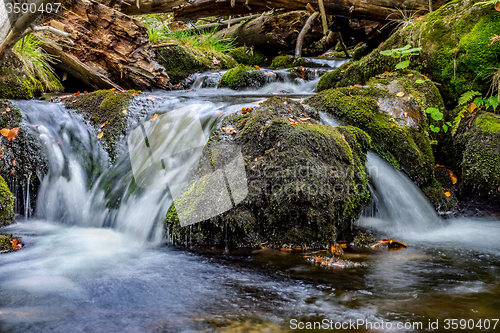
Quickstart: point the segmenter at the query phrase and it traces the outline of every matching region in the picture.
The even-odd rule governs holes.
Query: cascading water
[[[389,223],[389,227],[400,233],[419,233],[431,230],[442,226],[442,222],[432,206],[427,199],[407,176],[400,172],[372,151],[367,154],[367,166],[371,181],[372,205],[365,213],[361,219],[359,224],[374,224],[378,221],[380,223]]]

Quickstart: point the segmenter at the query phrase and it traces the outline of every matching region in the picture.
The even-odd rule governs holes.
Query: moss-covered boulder
[[[273,59],[270,68],[275,69],[281,69],[294,67],[294,59],[288,56],[281,55],[274,58]]]
[[[90,93],[82,94],[66,100],[65,104],[67,108],[74,109],[79,113],[96,129],[97,133],[102,133],[101,139],[104,147],[108,153],[112,163],[117,156],[116,147],[117,142],[126,134],[128,123],[128,118],[129,112],[125,109],[129,106],[133,99],[139,92],[132,90],[122,92],[107,90],[101,90]]]
[[[219,88],[223,88],[226,87],[235,90],[239,90],[245,88],[258,88],[262,86],[266,83],[266,78],[265,74],[261,71],[253,67],[245,66],[239,66],[228,71],[223,75],[218,85]]]
[[[0,129],[4,129],[12,130],[18,128],[17,137],[9,141],[7,137],[2,137],[2,141],[0,149],[1,156],[0,161],[0,176],[4,178],[8,185],[8,188],[16,189],[18,200],[17,205],[18,213],[24,212],[24,203],[27,193],[28,185],[29,187],[31,207],[35,206],[35,198],[40,182],[39,175],[46,175],[47,167],[47,160],[43,145],[38,135],[33,128],[28,127],[24,122],[23,117],[19,109],[11,102],[7,100],[0,100]]]
[[[378,154],[397,168],[403,171],[425,192],[430,188],[438,191],[433,191],[432,201],[439,208],[445,209],[443,204],[439,203],[442,199],[447,202],[441,187],[434,174],[435,164],[430,137],[427,130],[430,122],[425,111],[429,107],[444,108],[442,99],[435,85],[416,72],[407,72],[403,73],[391,73],[374,78],[365,86],[357,86],[324,90],[306,101],[317,110],[329,113],[348,124],[359,127],[370,135],[373,141],[373,148]],[[435,197],[436,192],[440,198]]]
[[[32,81],[26,75],[21,69],[23,65],[14,57],[10,55],[1,67],[0,65],[0,99],[31,99],[40,92]]]
[[[179,83],[190,75],[198,71],[205,71],[211,69],[227,69],[237,66],[237,62],[230,56],[223,53],[210,50],[201,51],[196,49],[189,48],[185,46],[177,45],[179,46],[172,46],[159,48],[155,49],[156,59],[165,69],[173,85]]]
[[[254,50],[253,48],[245,47],[239,47],[229,51],[229,55],[233,58],[240,64],[248,66],[264,66],[269,65],[269,58],[264,54],[258,50]]]
[[[426,15],[421,19],[406,24],[394,34],[377,49],[361,60],[344,66],[322,77],[321,81],[317,88],[318,91],[336,87],[350,86],[356,84],[364,84],[373,76],[393,70],[399,60],[380,54],[380,51],[398,48],[408,45],[422,48],[418,56],[413,56],[410,62],[410,67],[419,71],[440,84],[438,87],[448,107],[452,108],[461,94],[469,90],[476,90],[485,94],[489,91],[491,75],[495,69],[500,68],[500,42],[493,42],[492,38],[500,33],[500,13],[493,8],[493,4],[487,5],[476,5],[481,1],[471,0],[455,0]]]
[[[485,113],[478,116],[473,122],[471,128],[456,140],[465,142],[461,167],[461,173],[460,186],[464,195],[476,195],[481,197],[494,203],[500,204],[500,116],[489,113]]]
[[[3,177],[0,176],[0,226],[4,226],[14,222],[14,201],[15,199]]]
[[[244,114],[234,114],[223,121],[222,127],[214,131],[203,151],[196,178],[177,199],[167,215],[167,228],[171,236],[183,244],[186,237],[190,237],[192,243],[237,246],[256,246],[265,243],[278,247],[302,246],[315,247],[324,247],[340,237],[346,237],[352,222],[356,220],[363,206],[370,199],[367,187],[366,153],[370,146],[370,138],[366,133],[355,127],[333,127],[320,124],[315,113],[307,110],[300,104],[286,98],[273,97],[251,112]],[[185,220],[196,219],[197,215],[211,209],[221,196],[213,182],[208,182],[206,176],[213,174],[214,170],[224,170],[235,205],[224,213],[188,227],[180,228],[179,217]],[[227,168],[235,163],[240,155],[244,170]]]

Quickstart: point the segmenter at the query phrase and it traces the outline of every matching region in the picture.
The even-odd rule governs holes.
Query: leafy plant
[[[388,50],[382,51],[380,51],[380,54],[386,56],[390,56],[394,58],[399,58],[400,62],[396,65],[395,69],[404,69],[408,67],[410,63],[410,57],[413,55],[418,55],[422,48],[412,48],[411,45],[406,45],[405,47]]]
[[[28,34],[24,38],[17,42],[12,51],[13,55],[20,61],[27,76],[36,88],[43,90],[49,90],[53,91],[60,90],[62,86],[51,66],[51,64],[57,61],[56,57],[46,53],[41,47],[44,41],[40,38],[32,34]]]
[[[485,111],[492,107],[495,112],[499,104],[499,97],[498,95],[485,98],[482,97],[481,93],[474,91],[467,91],[459,97],[458,105],[463,107],[462,108],[454,119],[452,126],[452,135],[455,135],[457,131],[460,124],[461,120],[465,115],[468,111],[471,114],[478,109],[484,108]]]
[[[430,107],[426,109],[426,113],[429,113],[431,117],[434,121],[440,122],[444,119],[444,114],[436,107]],[[432,132],[439,133],[442,127],[444,133],[447,133],[449,129],[452,125],[450,122],[446,122],[441,125],[435,126],[431,123],[429,126]]]

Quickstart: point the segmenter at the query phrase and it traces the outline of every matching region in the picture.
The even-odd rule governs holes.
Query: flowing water
[[[359,263],[354,269],[326,269],[309,264],[302,253],[243,249],[229,253],[193,251],[163,245],[162,221],[172,200],[172,188],[140,189],[134,186],[126,137],[120,144],[120,156],[112,167],[95,139],[96,135],[75,112],[66,110],[61,104],[38,101],[16,102],[27,121],[43,140],[49,157],[50,173],[43,179],[33,217],[2,229],[22,237],[25,247],[20,251],[0,256],[0,332],[255,332],[324,331],[295,329],[300,322],[323,321],[323,328],[338,327],[343,323],[345,332],[426,331],[446,331],[446,318],[482,320],[489,319],[490,331],[500,314],[500,242],[500,220],[462,218],[441,220],[421,193],[408,178],[372,153],[368,157],[373,203],[357,224],[374,229],[379,236],[396,238],[409,244],[407,249],[392,251],[381,249],[373,251],[360,250],[346,254],[346,259]],[[244,92],[210,88],[209,80],[218,80],[219,72],[194,77],[191,91],[145,93],[132,111],[131,128],[137,128],[155,113],[166,114],[181,107],[184,115],[197,116],[205,140],[220,117],[245,107],[253,107],[266,98],[278,93],[298,99],[312,94],[317,80],[272,80],[263,88]],[[170,147],[184,144],[180,138],[193,132],[193,122],[184,116],[172,120],[180,128],[178,133],[165,139]],[[186,159],[169,161],[176,179],[186,177],[195,163]],[[338,121],[322,113],[323,123],[338,127]],[[477,327],[464,329],[458,331],[481,331]],[[428,328],[437,321],[438,330]],[[355,321],[359,326],[345,325]]]

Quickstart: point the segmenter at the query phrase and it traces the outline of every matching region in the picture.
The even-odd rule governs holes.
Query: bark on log
[[[194,26],[190,28],[181,29],[177,30],[177,32],[186,31],[197,31],[215,28],[219,28],[224,27],[229,25],[229,26],[240,23],[242,21],[255,18],[261,15],[259,14],[255,14],[257,15],[252,15],[234,19],[226,20],[219,22],[212,23],[200,25],[198,26]]]
[[[157,87],[166,89],[170,87],[168,76],[160,65],[154,60],[154,56],[145,26],[136,20],[115,10],[91,0],[73,0],[65,5],[66,10],[59,12],[57,16],[45,16],[45,24],[70,34],[74,45],[70,44],[66,38],[47,32],[54,43],[43,46],[47,53],[58,56],[60,61],[55,66],[96,89],[105,89],[113,87],[119,89],[137,89],[144,90]]]
[[[230,6],[230,0],[197,0],[193,3],[177,7],[173,9],[175,18],[179,20],[193,19],[210,16],[227,16],[231,15],[255,13],[265,11],[271,8],[283,8],[287,10],[303,10],[309,2],[317,10],[319,9],[318,0],[251,0],[248,5],[252,8],[251,12],[245,5],[246,0],[236,0],[234,8]],[[327,14],[338,15],[357,18],[365,18],[378,21],[386,21],[390,15],[396,15],[399,7],[401,9],[406,8],[409,12],[422,11],[422,13],[428,12],[429,8],[429,0],[372,0],[368,1],[364,0],[324,0],[325,9]],[[434,10],[450,0],[432,0]],[[133,14],[134,9],[131,6],[128,13]]]
[[[234,39],[237,44],[241,46],[252,46],[270,55],[275,54],[281,51],[294,51],[297,39],[300,31],[301,31],[310,15],[305,11],[294,11],[278,15],[263,15],[251,21],[240,24],[219,32],[217,37]],[[307,46],[319,40],[323,37],[321,24],[319,20],[315,20],[309,32],[304,39],[304,46]]]

